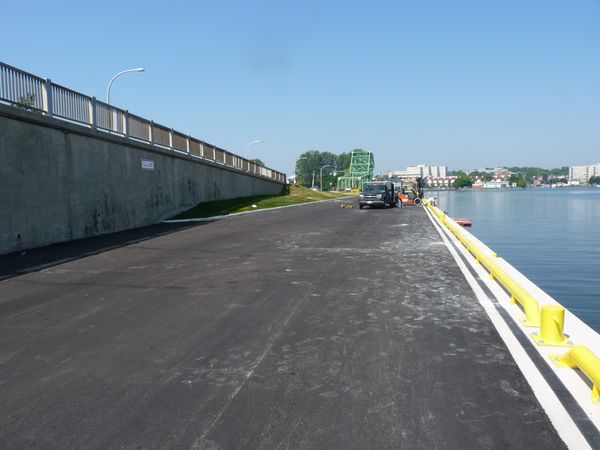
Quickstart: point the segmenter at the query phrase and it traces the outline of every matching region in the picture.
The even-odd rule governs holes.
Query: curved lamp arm
[[[124,70],[116,74],[110,81],[108,85],[107,92],[107,104],[111,105],[110,104],[110,92],[113,81],[118,77],[126,73],[133,72],[142,72],[146,70],[143,68],[132,68],[134,69],[130,69]]]

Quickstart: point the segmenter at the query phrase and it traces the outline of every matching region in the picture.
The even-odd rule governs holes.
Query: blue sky
[[[112,85],[111,103],[242,155],[247,142],[263,138],[264,143],[251,146],[248,156],[261,158],[271,168],[290,173],[296,157],[306,150],[345,152],[357,147],[374,151],[377,173],[417,164],[445,164],[452,170],[515,164],[553,167],[600,162],[600,1],[385,1],[174,1],[166,2],[4,1],[0,41],[0,60],[89,95],[104,99],[109,78],[122,69],[143,66],[147,72],[124,75]]]

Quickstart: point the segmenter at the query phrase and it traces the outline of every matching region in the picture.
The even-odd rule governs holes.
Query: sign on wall
[[[154,160],[146,160],[142,159],[141,162],[141,167],[143,170],[147,170],[151,171],[155,170]]]

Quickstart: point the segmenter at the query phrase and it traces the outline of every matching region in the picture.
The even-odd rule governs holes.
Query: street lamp
[[[110,104],[110,92],[113,81],[118,77],[126,73],[133,72],[142,72],[146,70],[143,68],[134,68],[132,69],[128,69],[120,72],[115,75],[110,81],[108,85],[107,92],[107,104],[111,105]]]
[[[321,192],[323,190],[322,187],[322,175],[323,169],[327,167],[331,167],[331,165],[325,165],[320,168],[320,188]]]
[[[247,159],[247,152],[249,147],[254,144],[262,143],[265,141],[258,139],[260,140],[255,140],[251,141],[246,145],[245,149],[244,158]]]

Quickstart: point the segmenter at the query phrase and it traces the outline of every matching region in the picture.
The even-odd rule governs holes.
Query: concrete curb
[[[343,200],[343,198],[335,198],[333,199],[321,200],[291,205],[287,205],[278,207],[268,208],[263,209],[230,214],[226,215],[215,216],[206,218],[193,218],[189,219],[167,220],[163,220],[162,223],[175,223],[198,222],[211,222],[224,219],[242,215],[258,213],[270,211],[287,208],[303,206],[312,205],[320,203],[336,201]]]

